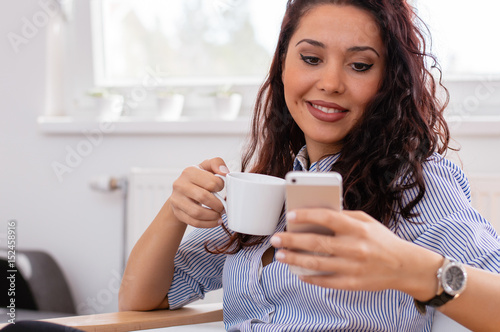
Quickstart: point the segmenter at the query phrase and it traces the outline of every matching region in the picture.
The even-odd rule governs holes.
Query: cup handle
[[[226,212],[227,214],[227,204],[225,200],[219,193],[215,192],[211,193],[217,198],[220,200],[224,207],[224,209]],[[225,176],[219,175],[220,174],[216,174],[214,175],[220,178],[224,181],[224,187],[226,187],[226,180]]]

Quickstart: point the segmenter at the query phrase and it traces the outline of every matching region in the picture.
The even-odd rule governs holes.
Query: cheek
[[[285,101],[289,107],[301,102],[309,92],[312,86],[311,79],[310,75],[306,72],[304,72],[297,68],[293,68],[289,67],[284,73],[283,78]]]
[[[374,82],[368,82],[362,86],[360,86],[358,91],[360,92],[358,95],[358,103],[363,106],[363,108],[369,103],[371,102],[379,90],[379,81],[377,80],[372,81]]]
[[[289,108],[296,102],[296,98],[298,94],[298,91],[296,83],[294,79],[292,78],[297,77],[293,70],[288,67],[285,71],[284,69],[282,80],[283,79],[284,92],[285,100],[286,103]]]

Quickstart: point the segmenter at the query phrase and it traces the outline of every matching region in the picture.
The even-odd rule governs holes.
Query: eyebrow
[[[321,42],[315,40],[309,39],[302,39],[295,45],[297,46],[302,43],[305,42],[310,44],[314,46],[316,46],[322,48],[326,48],[325,44],[324,44]]]
[[[355,46],[350,48],[347,51],[351,53],[358,52],[366,51],[369,50],[373,52],[380,58],[380,54],[372,47],[368,46]],[[322,48],[326,48],[326,45],[323,43],[315,40],[309,39],[302,39],[295,45],[297,46],[302,43],[305,42],[313,46],[319,47]]]
[[[364,51],[369,50],[373,51],[379,58],[380,56],[380,55],[373,47],[367,46],[356,46],[348,49],[348,52],[360,52]]]

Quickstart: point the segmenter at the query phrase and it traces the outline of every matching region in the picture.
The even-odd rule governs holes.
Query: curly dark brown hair
[[[440,70],[434,57],[427,52],[424,33],[419,26],[425,27],[409,4],[404,0],[289,0],[282,24],[277,46],[268,76],[259,91],[253,117],[250,140],[242,160],[242,170],[282,177],[292,169],[295,156],[305,143],[304,134],[292,118],[285,103],[282,68],[290,40],[304,14],[316,6],[326,4],[355,6],[372,14],[378,24],[380,33],[386,49],[386,68],[380,89],[366,109],[361,119],[344,139],[340,156],[332,169],[343,175],[344,207],[350,210],[362,210],[386,225],[395,220],[396,213],[406,220],[414,216],[413,209],[426,193],[422,165],[434,152],[443,153],[447,151],[450,138],[449,130],[443,114],[449,98],[448,91],[443,87],[446,99],[440,101],[436,92],[438,83],[442,87]],[[233,233],[228,244],[215,252],[234,253],[244,247],[260,243],[264,238],[237,233]],[[419,194],[407,204],[403,203],[402,192],[409,189],[416,189]],[[431,73],[435,68],[439,74],[437,82]]]

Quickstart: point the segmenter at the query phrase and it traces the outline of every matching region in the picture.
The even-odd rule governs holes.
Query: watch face
[[[461,292],[465,286],[466,280],[466,276],[465,272],[462,267],[457,264],[451,264],[444,273],[443,287],[446,292],[451,295],[455,295],[461,293]]]

